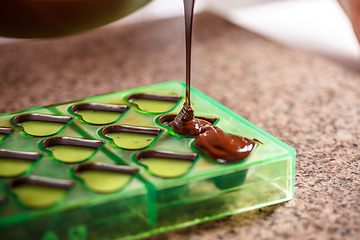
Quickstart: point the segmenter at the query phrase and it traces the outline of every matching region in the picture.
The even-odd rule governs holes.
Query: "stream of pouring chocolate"
[[[186,36],[186,99],[182,109],[172,122],[169,123],[169,125],[175,133],[186,136],[192,137],[196,136],[194,143],[194,147],[203,153],[208,157],[220,163],[233,163],[238,162],[246,158],[251,152],[255,148],[256,144],[254,141],[247,138],[225,133],[220,128],[212,126],[210,122],[200,119],[194,117],[194,111],[191,107],[190,94],[191,64],[191,53],[192,33],[193,13],[195,0],[184,0],[185,32]]]

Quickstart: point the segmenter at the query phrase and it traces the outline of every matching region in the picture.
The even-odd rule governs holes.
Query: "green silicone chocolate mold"
[[[101,134],[106,139],[110,139],[114,146],[117,147],[128,150],[137,150],[145,148],[149,146],[159,137],[163,130],[156,128],[137,127],[131,126],[127,126],[124,125],[120,126],[110,126],[102,129]]]
[[[75,114],[80,117],[80,118],[83,122],[96,125],[100,125],[109,124],[114,122],[118,120],[123,113],[128,109],[128,106],[124,105],[103,104],[93,103],[81,103],[83,104],[78,104],[71,107],[71,112]]]
[[[221,164],[210,159],[192,147],[193,137],[183,137],[173,133],[167,124],[181,109],[184,101],[185,84],[177,82],[169,82],[46,107],[32,109],[19,113],[0,114],[0,239],[70,239],[70,235],[83,239],[136,239],[169,230],[289,200],[293,197],[295,150],[252,124],[197,90],[192,90],[192,107],[198,117],[205,118],[225,132],[257,140],[257,146],[246,159],[238,163]]]
[[[42,147],[47,150],[47,152],[51,155],[53,159],[65,163],[79,163],[90,159],[103,144],[103,142],[101,141],[92,140],[75,138],[65,137],[56,137],[54,138],[47,139],[42,143]]]
[[[6,177],[6,178],[19,176],[30,170],[35,164],[42,156],[42,155],[38,153],[26,152],[13,151],[7,150],[1,150],[0,148],[0,177]]]
[[[48,115],[36,114],[26,114],[17,116],[13,120],[14,124],[21,127],[23,133],[30,136],[41,137],[54,135],[61,131],[72,119],[71,117],[59,116]]]

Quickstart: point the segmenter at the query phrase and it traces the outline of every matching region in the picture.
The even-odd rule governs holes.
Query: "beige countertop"
[[[193,52],[193,86],[297,150],[295,185],[295,198],[288,202],[208,222],[198,225],[150,237],[149,240],[244,239],[359,239],[360,229],[360,155],[359,151],[360,127],[360,76],[335,64],[299,51],[287,48],[251,33],[210,14],[204,13],[195,17]],[[133,25],[108,28],[77,36],[53,40],[29,41],[0,46],[0,113],[15,111],[89,97],[167,81],[184,79],[184,35],[182,18]]]

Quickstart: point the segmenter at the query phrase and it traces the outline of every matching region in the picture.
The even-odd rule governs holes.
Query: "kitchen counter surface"
[[[150,237],[148,240],[253,239],[358,239],[360,232],[360,145],[360,76],[356,73],[317,57],[279,45],[229,23],[211,14],[203,13],[195,16],[193,51],[193,86],[297,150],[295,185],[295,198],[289,202],[219,219],[194,226]],[[77,36],[53,40],[33,40],[0,46],[0,113],[15,111],[73,100],[167,81],[184,79],[184,26],[181,18],[108,28]]]

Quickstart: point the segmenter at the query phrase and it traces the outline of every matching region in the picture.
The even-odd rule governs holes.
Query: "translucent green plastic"
[[[0,115],[0,128],[13,128],[15,130],[0,141],[0,149],[27,152],[37,152],[43,155],[40,160],[34,161],[22,175],[13,177],[0,177],[0,239],[39,239],[44,240],[67,239],[71,240],[84,239],[138,239],[169,230],[197,224],[201,222],[290,200],[294,193],[294,180],[295,150],[257,127],[197,90],[192,88],[192,106],[197,116],[218,118],[216,125],[226,132],[261,141],[246,160],[235,164],[219,164],[204,157],[201,152],[196,152],[192,147],[193,138],[179,137],[169,134],[167,127],[159,123],[158,118],[163,115],[178,113],[184,101],[185,85],[179,82],[168,82],[159,84],[47,107],[36,108],[25,111]],[[52,206],[33,209],[22,203],[10,186],[13,180],[31,176],[70,180],[74,183]],[[122,165],[136,167],[139,171],[121,185],[119,190],[100,192],[89,187],[74,170],[77,166],[91,163],[101,163]],[[103,141],[104,145],[100,148],[88,159],[80,163],[66,163],[56,160],[43,145],[44,140],[56,137],[68,137]],[[151,172],[150,168],[135,159],[138,153],[152,150],[181,153],[195,153],[199,155],[192,164],[184,165],[185,173],[177,177],[165,178]],[[12,119],[19,115],[32,113],[61,116],[70,116],[74,119],[54,135],[43,137],[35,137],[21,132],[21,127],[13,123]],[[116,146],[112,139],[102,134],[102,128],[113,125],[134,126],[161,129],[161,133],[153,137],[147,146],[137,149],[127,149]],[[130,106],[116,121],[106,125],[84,123],[80,115],[72,112],[70,107],[80,103],[99,103]],[[171,109],[167,109],[162,113],[152,113],[137,109],[136,105],[127,102],[126,97],[138,93],[145,93],[165,95],[175,95],[184,97]]]

